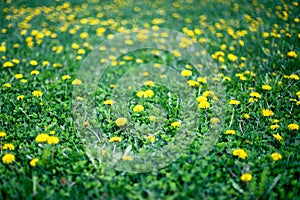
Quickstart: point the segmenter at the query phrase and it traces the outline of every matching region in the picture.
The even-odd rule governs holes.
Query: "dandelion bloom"
[[[53,145],[58,143],[59,142],[59,138],[55,136],[50,136],[49,138],[48,136],[47,143]]]
[[[152,142],[155,141],[156,138],[154,137],[156,136],[150,135],[146,137]]]
[[[7,61],[3,63],[3,67],[6,68],[12,67],[15,65],[12,63],[13,62]]]
[[[210,107],[210,103],[206,101],[202,101],[204,102],[200,102],[198,105],[198,108],[205,109]]]
[[[156,119],[156,116],[149,116],[150,121],[152,121]]]
[[[3,150],[7,150],[7,149],[12,151],[13,150],[15,149],[14,145],[10,143],[6,143],[8,144],[4,144],[3,149]]]
[[[172,123],[171,122],[171,126],[174,128],[176,128],[180,126],[180,122],[176,121]]]
[[[269,85],[264,85],[263,84],[262,89],[267,90],[271,90],[273,88]]]
[[[5,164],[9,164],[13,162],[14,160],[15,162],[15,156],[12,154],[5,154],[2,158],[2,162]]]
[[[227,56],[229,60],[233,62],[237,60],[238,57],[233,54],[229,53],[231,54],[227,54],[229,55]]]
[[[205,77],[200,77],[196,80],[199,81],[201,83],[207,83],[207,78]]]
[[[261,98],[261,95],[257,92],[251,92],[250,95],[252,97]]]
[[[291,51],[287,53],[288,57],[293,58],[297,58],[297,53],[295,51]]]
[[[138,92],[137,92],[136,96],[138,96],[140,98],[144,96],[144,91],[140,91]]]
[[[38,75],[39,73],[39,71],[37,70],[32,70],[30,74],[33,75]]]
[[[113,105],[114,103],[114,101],[112,100],[105,100],[104,103],[106,105]]]
[[[288,127],[289,130],[299,130],[299,125],[297,124],[291,123],[293,124],[289,124]]]
[[[220,122],[219,118],[214,117],[210,119],[210,121],[212,124],[216,124]]]
[[[5,137],[7,134],[4,132],[0,132],[0,137]]]
[[[182,72],[181,70],[181,75],[185,77],[192,76],[192,71],[190,70],[183,70]]]
[[[263,109],[262,111],[262,115],[267,117],[275,115],[274,114],[274,112],[268,109]]]
[[[18,79],[23,78],[23,75],[21,74],[15,74],[15,78]]]
[[[242,116],[246,119],[249,119],[250,117],[250,115],[249,114],[245,114]]]
[[[63,75],[62,78],[62,80],[67,80],[71,79],[71,76],[69,75]]]
[[[133,157],[132,156],[124,155],[122,157],[123,160],[128,161],[132,161],[133,159]]]
[[[36,90],[31,93],[36,97],[41,97],[43,95],[42,91]]]
[[[190,80],[189,79],[188,84],[190,87],[195,87],[199,86],[199,82],[198,82],[194,80]]]
[[[225,134],[229,134],[233,135],[237,132],[234,130],[226,130]]]
[[[42,143],[47,141],[49,137],[49,135],[45,133],[40,133],[42,134],[37,135],[36,139],[35,137],[36,142]]]
[[[155,85],[156,84],[152,81],[148,80],[149,81],[145,81],[144,84],[146,86],[150,86],[151,87]]]
[[[35,158],[30,161],[30,165],[33,167],[35,167],[39,160],[38,158]]]
[[[278,161],[278,160],[282,159],[282,155],[279,153],[275,153],[277,152],[273,153],[272,152],[271,156],[274,161]]]
[[[240,101],[236,100],[230,100],[229,103],[231,105],[236,105],[240,104]]]
[[[7,88],[11,88],[11,84],[7,83],[3,84],[3,86]]]
[[[197,102],[199,103],[203,102],[207,102],[208,98],[207,100],[207,97],[203,96],[199,96],[198,98],[197,96]]]
[[[144,107],[141,105],[136,105],[133,109],[134,112],[140,112],[144,110]]]
[[[214,92],[212,91],[208,91],[210,90],[206,91],[201,95],[205,97],[212,96],[214,95]]]
[[[38,62],[35,60],[31,60],[30,63],[30,65],[34,66],[38,65]]]
[[[110,138],[109,142],[121,142],[122,138],[120,137],[114,137]]]
[[[246,154],[245,150],[241,149],[236,149],[233,151],[233,155],[236,156],[240,157],[238,158],[245,159],[247,156],[247,152]]]
[[[154,96],[154,92],[151,90],[146,90],[143,95],[145,99],[146,98],[150,97],[150,98]]]
[[[244,173],[246,174],[243,174],[240,178],[242,181],[247,182],[251,181],[252,179],[252,175],[248,173]]]
[[[25,96],[24,95],[20,95],[16,97],[18,98],[17,99],[18,101],[24,99]]]
[[[119,127],[125,126],[127,123],[127,119],[125,118],[118,118],[115,122],[115,124]]]
[[[72,82],[73,85],[81,85],[82,83],[83,82],[79,79],[74,79]]]

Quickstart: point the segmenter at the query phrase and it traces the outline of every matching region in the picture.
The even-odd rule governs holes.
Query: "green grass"
[[[299,159],[300,91],[299,87],[300,41],[299,2],[267,1],[202,0],[198,2],[193,0],[163,1],[70,1],[66,3],[59,1],[3,1],[0,5],[0,132],[5,132],[6,136],[0,138],[0,199],[208,199],[299,199]],[[152,172],[134,173],[117,170],[106,161],[115,156],[113,148],[124,150],[132,145],[131,152],[150,152],[158,150],[175,141],[185,143],[177,136],[184,127],[174,128],[171,124],[177,120],[183,122],[184,106],[178,103],[180,97],[164,85],[156,82],[154,87],[142,85],[149,77],[141,77],[142,72],[160,75],[157,69],[140,68],[139,58],[146,64],[160,63],[176,70],[180,79],[166,78],[171,83],[179,89],[186,80],[196,80],[203,76],[194,68],[190,69],[194,75],[182,78],[180,74],[190,62],[165,51],[156,56],[149,49],[130,52],[131,59],[122,56],[117,59],[116,65],[108,68],[97,85],[95,103],[96,118],[91,122],[84,111],[78,121],[74,117],[74,106],[82,106],[82,101],[76,100],[75,89],[88,85],[76,85],[72,84],[90,52],[111,35],[134,28],[150,28],[154,26],[176,30],[185,34],[199,44],[213,60],[218,69],[211,77],[207,77],[207,84],[200,82],[201,88],[195,86],[189,90],[195,99],[211,88],[209,84],[217,83],[223,86],[227,96],[218,96],[220,102],[224,102],[224,115],[214,115],[217,103],[213,99],[214,94],[207,97],[211,108],[197,109],[195,121],[197,130],[188,133],[192,140],[182,151],[180,157],[166,166]],[[91,136],[91,130],[101,130],[99,147],[106,143],[106,154],[100,156],[101,163],[88,157],[96,152],[88,152],[82,131]],[[219,117],[219,137],[207,155],[203,156],[202,146],[207,140],[212,117]],[[102,104],[105,100],[112,99],[126,91],[130,91],[124,103],[126,111]],[[54,132],[53,136],[59,137],[59,142],[53,145],[36,141],[37,134]],[[155,96],[147,98],[137,98],[137,92],[152,89]],[[125,127],[118,127],[114,121],[122,115],[126,115],[128,122]],[[245,159],[232,155],[235,149],[243,149],[247,155]],[[6,165],[3,158],[6,154],[13,154],[16,160]],[[139,113],[133,111],[134,105],[142,104],[146,110]],[[258,92],[261,96],[250,103],[250,92]],[[241,180],[242,174],[251,174],[253,178],[249,181]],[[122,142],[108,142],[113,136],[122,137]],[[270,109],[274,115],[263,116],[262,109]],[[42,97],[36,97],[31,93],[35,90],[43,91]],[[270,156],[276,152],[283,157],[276,161]],[[122,75],[130,72],[138,74],[129,79]],[[85,50],[82,55],[74,48],[74,44]],[[13,144],[14,150],[4,149],[6,143]],[[229,105],[231,99],[239,100],[239,105]],[[40,159],[34,168],[30,163],[35,158]],[[150,115],[156,115],[158,122],[149,120]],[[135,162],[122,160],[123,167]],[[280,142],[273,136],[278,133],[283,138]],[[62,80],[63,75],[71,75],[71,80]],[[229,53],[237,56],[237,60],[230,60]],[[81,33],[88,33],[88,38],[80,38]],[[8,61],[13,63],[13,67],[4,67]],[[235,134],[226,134],[226,130],[235,130]],[[155,19],[163,19],[161,24],[155,24]],[[35,67],[29,62],[33,60],[39,62]],[[15,74],[22,74],[24,78],[16,79]],[[155,140],[151,142],[148,135],[155,135]],[[270,85],[270,90],[263,89],[262,85]],[[38,70],[38,75],[31,75],[32,70]],[[153,110],[153,105],[160,105],[159,109]],[[295,124],[296,130],[292,130],[290,124]],[[23,99],[17,100],[18,95],[24,95]],[[110,84],[118,85],[114,90]],[[93,135],[89,140],[97,141]],[[131,91],[128,86],[137,87]],[[158,158],[157,163],[165,162]],[[20,81],[26,79],[26,84]]]

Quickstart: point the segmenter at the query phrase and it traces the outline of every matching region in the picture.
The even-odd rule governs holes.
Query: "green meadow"
[[[0,199],[300,199],[300,156],[299,152],[300,132],[300,1],[255,0],[179,0],[175,1],[143,0],[139,1],[125,0],[106,1],[102,0],[37,1],[23,0],[16,1],[1,0],[0,8]],[[144,44],[151,44],[158,48],[142,48]],[[199,59],[199,63],[191,62],[194,58]]]

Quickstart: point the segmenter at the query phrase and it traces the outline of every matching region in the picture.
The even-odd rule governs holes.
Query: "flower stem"
[[[54,145],[52,145],[52,154],[51,158],[53,161],[54,149]]]
[[[231,120],[229,126],[230,128],[233,122],[234,114],[234,112],[235,110],[233,106],[232,116],[231,114]]]

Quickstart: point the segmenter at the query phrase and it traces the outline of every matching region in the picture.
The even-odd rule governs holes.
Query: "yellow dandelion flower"
[[[49,137],[49,135],[45,133],[40,133],[42,134],[37,135],[36,139],[35,137],[36,142],[42,143],[47,141]]]
[[[144,96],[144,91],[140,91],[138,92],[137,92],[136,96],[140,97],[140,98]]]
[[[0,132],[0,138],[3,137],[5,137],[7,134],[4,132]]]
[[[31,64],[29,65],[36,66],[38,65],[38,62],[35,60],[31,60],[29,63]]]
[[[240,178],[242,181],[247,182],[251,181],[252,179],[252,175],[248,173],[244,173],[246,174],[243,174]]]
[[[35,158],[31,160],[30,163],[31,166],[34,167],[36,166],[39,160],[38,158]]]
[[[275,113],[271,110],[267,109],[263,109],[262,111],[262,115],[267,117],[275,115],[273,114]]]
[[[69,75],[63,75],[62,78],[62,80],[67,80],[71,79],[71,76]]]
[[[11,88],[11,84],[7,83],[6,83],[2,85],[4,86],[2,87]]]
[[[83,101],[83,98],[79,96],[78,97],[77,95],[76,100],[81,101]]]
[[[215,95],[214,94],[214,92],[212,91],[208,91],[210,90],[203,92],[202,96],[206,97],[211,96]]]
[[[115,124],[119,127],[125,126],[127,123],[127,119],[125,118],[118,118],[115,122]]]
[[[195,87],[199,86],[199,82],[198,82],[194,80],[190,80],[189,79],[188,84],[190,87]]]
[[[297,53],[295,51],[291,51],[287,53],[287,56],[291,58],[297,58]]]
[[[290,79],[299,80],[299,76],[295,74],[291,74],[289,77]]]
[[[32,70],[30,74],[33,75],[38,75],[39,73],[39,71],[37,70]]]
[[[79,79],[74,79],[72,82],[73,85],[81,85],[82,83],[83,82]]]
[[[24,78],[23,77],[23,75],[21,74],[15,74],[15,78],[18,79]]]
[[[242,116],[246,119],[249,119],[250,117],[250,115],[249,114],[245,114]]]
[[[280,127],[278,124],[273,124],[275,125],[271,125],[270,128],[272,130],[274,130]]]
[[[229,103],[231,105],[236,105],[240,104],[240,101],[236,100],[230,100]]]
[[[156,138],[154,137],[156,136],[150,135],[146,137],[152,142],[155,141]]]
[[[262,89],[267,90],[271,90],[273,88],[269,85],[264,85],[263,84]]]
[[[238,158],[245,159],[247,156],[247,152],[246,154],[245,150],[241,149],[236,149],[233,151],[233,155],[236,156],[240,157]]]
[[[145,81],[144,84],[146,86],[150,86],[151,87],[155,85],[156,84],[152,81],[148,80],[149,81]]]
[[[133,159],[133,157],[132,156],[124,155],[122,157],[123,160],[128,161],[132,161]]]
[[[234,62],[239,58],[233,54],[229,53],[231,54],[227,54],[229,55],[227,56],[230,61]]]
[[[12,67],[15,65],[12,63],[13,62],[7,61],[3,63],[3,67],[6,68]]]
[[[257,92],[251,92],[250,95],[250,97],[254,97],[259,98],[262,96]]]
[[[171,122],[171,126],[174,128],[176,128],[180,126],[181,125],[180,122],[176,121],[172,123]]]
[[[196,80],[199,81],[201,83],[207,83],[207,78],[205,77],[200,77]]]
[[[280,134],[279,136],[279,133],[275,133],[277,134],[273,134],[273,136],[276,140],[280,141],[284,139],[283,138]]]
[[[226,130],[225,134],[229,134],[233,135],[237,132],[234,130]]]
[[[198,108],[205,109],[210,107],[210,103],[206,101],[202,101],[204,102],[200,102],[198,105]]]
[[[274,161],[277,161],[282,159],[282,155],[280,153],[274,152],[276,153],[272,153],[271,156]]]
[[[43,94],[42,91],[36,90],[31,93],[36,97],[42,97]]]
[[[289,124],[288,127],[289,130],[299,130],[299,125],[297,124],[291,123],[293,124]]]
[[[117,137],[113,136],[115,137],[110,138],[109,142],[121,142],[122,140],[122,138],[121,137]]]
[[[143,95],[145,99],[146,98],[150,97],[150,98],[154,96],[154,92],[151,90],[146,90]]]
[[[3,150],[14,150],[15,148],[13,144],[9,143],[5,144],[4,143]]]
[[[141,105],[136,105],[133,109],[134,112],[140,112],[144,110],[144,107]]]
[[[58,143],[59,142],[59,138],[55,136],[50,136],[49,138],[48,136],[47,143],[53,145]]]
[[[105,100],[104,103],[106,105],[113,105],[114,103],[114,101],[112,100]]]
[[[197,96],[197,102],[199,103],[203,102],[207,102],[208,98],[207,100],[207,97],[203,96],[199,96],[198,98]]]
[[[214,117],[210,119],[210,122],[213,124],[218,124],[220,122],[219,118]]]
[[[183,70],[182,72],[181,70],[181,75],[185,77],[192,76],[192,71],[188,70]]]
[[[150,121],[154,121],[156,118],[156,116],[149,116]]]
[[[12,154],[5,154],[2,158],[2,162],[5,164],[9,164],[15,161],[15,156]]]

